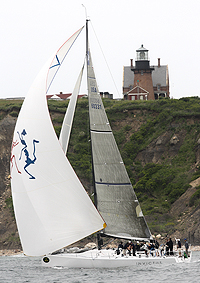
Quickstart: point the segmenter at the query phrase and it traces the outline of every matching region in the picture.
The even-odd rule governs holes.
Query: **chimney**
[[[160,58],[158,58],[158,67],[160,67]]]
[[[131,65],[132,68],[133,66],[133,59],[130,59]]]

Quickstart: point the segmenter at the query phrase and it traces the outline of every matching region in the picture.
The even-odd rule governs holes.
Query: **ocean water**
[[[40,258],[33,258],[22,256],[0,256],[0,282],[7,283],[29,282],[40,283],[61,283],[80,283],[84,282],[91,283],[112,283],[119,282],[123,283],[130,282],[187,282],[189,283],[194,282],[200,282],[200,252],[193,252],[191,263],[182,263],[164,267],[147,267],[107,269],[84,269],[52,268],[42,267],[41,264]]]

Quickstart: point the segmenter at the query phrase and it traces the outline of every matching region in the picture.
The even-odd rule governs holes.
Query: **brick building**
[[[158,58],[158,66],[150,66],[150,61],[148,55],[148,50],[142,46],[136,51],[136,57],[135,66],[133,66],[133,59],[130,60],[130,66],[123,66],[123,91],[124,99],[133,100],[139,100],[137,99],[146,100],[152,100],[157,99],[160,97],[169,97],[169,80],[168,65],[160,65],[160,58]]]

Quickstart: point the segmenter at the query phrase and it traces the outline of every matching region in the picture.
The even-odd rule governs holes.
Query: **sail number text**
[[[96,87],[92,86],[91,88],[91,92],[95,92],[96,94],[97,90]]]
[[[102,109],[101,106],[101,104],[93,103],[91,103],[91,107],[94,109]]]

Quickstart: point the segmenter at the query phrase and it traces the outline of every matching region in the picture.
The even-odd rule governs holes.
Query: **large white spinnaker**
[[[75,109],[78,95],[79,94],[80,86],[82,78],[84,66],[83,66],[80,73],[76,83],[75,87],[71,96],[70,99],[65,116],[63,120],[63,122],[59,138],[60,143],[65,153],[66,154],[68,147],[69,140],[72,126]]]
[[[66,157],[61,147],[53,128],[48,109],[46,98],[46,91],[49,84],[47,81],[48,73],[52,71],[55,62],[59,60],[59,54],[66,54],[82,29],[80,29],[69,39],[47,63],[40,72],[29,91],[20,111],[14,132],[11,154],[11,183],[14,208],[17,225],[24,253],[27,255],[38,256],[47,254],[59,249],[102,229],[105,224],[83,187]]]

